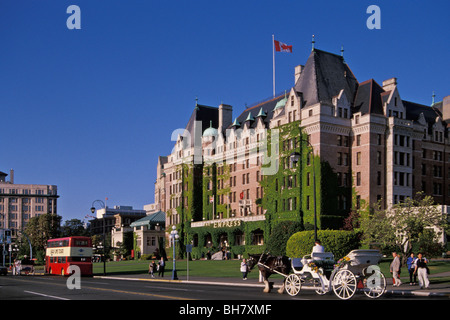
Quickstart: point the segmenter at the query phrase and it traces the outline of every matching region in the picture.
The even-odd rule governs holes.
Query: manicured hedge
[[[336,261],[348,254],[352,250],[360,248],[360,233],[352,231],[334,230],[318,230],[317,233],[318,238],[324,247],[326,252],[333,252]],[[311,253],[314,245],[314,231],[302,231],[296,233],[289,238],[286,247],[286,255],[292,258],[300,258]]]

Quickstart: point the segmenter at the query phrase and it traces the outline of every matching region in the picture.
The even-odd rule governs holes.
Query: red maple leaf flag
[[[284,43],[282,43],[274,39],[275,51],[280,52],[287,52],[292,53],[292,45],[288,45]]]

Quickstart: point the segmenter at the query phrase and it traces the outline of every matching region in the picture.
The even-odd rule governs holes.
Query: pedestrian
[[[417,281],[417,276],[415,272],[415,263],[417,259],[414,255],[414,254],[412,251],[410,254],[410,257],[407,258],[407,266],[410,278],[410,285],[415,285]],[[414,278],[414,282],[413,280]]]
[[[164,277],[165,262],[163,257],[162,256],[160,262],[159,260],[158,269],[158,275],[162,277]]]
[[[402,283],[400,279],[401,264],[400,259],[396,252],[393,252],[392,254],[394,258],[390,266],[390,272],[392,273],[393,279],[393,286],[400,286]]]
[[[156,265],[154,261],[152,261],[149,265],[149,274],[150,274],[153,279],[154,277],[154,272],[156,268]]]
[[[418,257],[415,264],[415,269],[414,273],[417,273],[420,289],[424,289],[422,288],[428,289],[429,285],[428,273],[428,269],[427,265],[428,261],[423,255],[421,252],[418,252]]]
[[[240,267],[240,271],[241,271],[243,276],[243,280],[247,280],[248,268],[248,266],[246,262],[246,259],[244,258],[241,263]]]

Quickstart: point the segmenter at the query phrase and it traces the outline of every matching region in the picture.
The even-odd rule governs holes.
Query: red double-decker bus
[[[72,273],[68,271],[69,266],[74,265],[79,266],[82,275],[92,276],[92,255],[93,253],[91,237],[73,236],[74,237],[69,237],[53,239],[48,240],[46,252],[46,262],[45,269],[46,273],[51,274],[67,275]]]

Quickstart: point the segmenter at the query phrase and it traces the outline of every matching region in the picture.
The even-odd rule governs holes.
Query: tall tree
[[[85,228],[83,223],[81,220],[77,219],[72,219],[70,220],[66,220],[63,226],[62,225],[61,234],[63,236],[89,236],[89,231]]]
[[[361,220],[361,227],[364,233],[364,239],[366,243],[377,243],[386,247],[394,247],[402,252],[404,258],[409,254],[414,244],[423,244],[424,238],[437,244],[439,235],[448,230],[448,218],[434,202],[432,196],[426,196],[421,192],[414,198],[408,198],[403,202],[395,205],[389,210],[380,210],[379,206],[362,215]],[[428,254],[432,254],[436,252],[428,252]]]
[[[31,218],[25,229],[25,231],[29,238],[31,242],[32,246],[35,250],[44,250],[48,239],[54,238],[60,236],[60,230],[61,216],[54,214],[43,214],[38,216]]]

